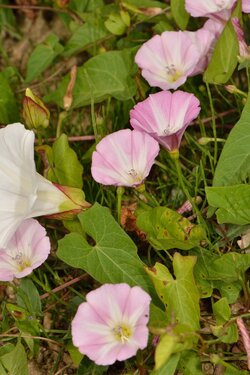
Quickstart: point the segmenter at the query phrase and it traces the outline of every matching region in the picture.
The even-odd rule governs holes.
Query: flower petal
[[[134,109],[130,110],[130,121],[133,128],[139,130],[147,132],[170,151],[179,148],[182,136],[186,128],[190,123],[193,120],[197,117],[200,111],[199,100],[192,94],[184,92],[179,90],[173,93],[167,91],[163,91],[155,94],[151,94],[146,100],[135,105]]]
[[[91,359],[98,365],[111,365],[117,360],[124,360],[136,354],[138,348],[143,348],[147,345],[148,333],[147,326],[150,300],[150,296],[139,287],[131,287],[124,283],[120,284],[104,284],[99,288],[87,294],[86,298],[87,302],[82,303],[78,308],[77,312],[72,322],[72,339],[74,344],[78,347],[80,352],[87,355]],[[117,329],[125,330],[125,341],[117,333]]]
[[[140,132],[124,129],[111,134],[102,139],[96,147],[96,152],[93,153],[91,171],[93,177],[96,181],[105,185],[109,184],[119,186],[133,186],[141,184],[148,175],[154,161],[154,158],[158,155],[159,147],[156,141],[147,135],[142,135]]]
[[[23,221],[16,231],[11,239],[9,240],[5,249],[0,249],[0,280],[5,281],[11,281],[15,277],[20,278],[30,274],[32,270],[40,266],[48,257],[50,250],[50,242],[45,230],[39,223],[39,222],[33,219],[28,219]]]

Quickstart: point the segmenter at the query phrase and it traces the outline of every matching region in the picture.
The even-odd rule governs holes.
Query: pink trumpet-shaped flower
[[[11,281],[15,278],[21,278],[26,276],[32,272],[36,268],[40,266],[47,258],[50,252],[50,243],[49,239],[46,235],[45,229],[41,226],[37,220],[32,219],[28,219],[23,221],[7,244],[6,248],[0,250],[0,281]]]
[[[192,94],[181,91],[177,91],[173,93],[169,91],[163,91],[158,93],[150,95],[146,100],[135,105],[134,109],[130,110],[130,123],[134,129],[147,132],[169,151],[173,151],[179,148],[182,136],[186,128],[190,123],[193,120],[197,117],[200,111],[200,101]]]
[[[242,11],[245,13],[250,13],[250,0],[242,0]]]
[[[208,19],[204,24],[202,29],[205,29],[211,32],[214,36],[215,37],[214,42],[215,43],[216,41],[220,36],[225,26],[225,23],[220,22],[213,19]]]
[[[98,182],[105,185],[126,186],[133,186],[140,185],[148,175],[156,157],[159,152],[159,147],[158,142],[147,134],[134,130],[124,129],[111,134],[102,139],[97,145],[95,151],[92,156],[92,165],[91,170],[93,178]]]
[[[120,284],[105,284],[86,295],[87,302],[82,303],[78,308],[77,312],[72,322],[72,336],[73,344],[78,348],[80,352],[86,355],[98,365],[112,365],[116,360],[121,361],[125,360],[135,355],[138,349],[143,349],[147,346],[148,336],[148,330],[147,325],[149,318],[149,312],[150,296],[138,286],[131,287],[127,284],[124,283]]]
[[[135,61],[142,70],[142,75],[148,82],[152,86],[157,86],[164,90],[176,89],[184,83],[188,76],[197,74],[205,68],[204,63],[200,64],[203,59],[207,54],[214,37],[214,35],[208,30],[202,29],[197,32],[169,31],[164,32],[160,35],[156,35],[141,46],[135,57]],[[200,65],[198,69],[196,67]]]
[[[190,76],[194,76],[196,75],[204,72],[208,65],[213,51],[213,48],[216,42],[216,38],[215,33],[213,33],[204,27],[194,32],[190,31],[184,31],[185,34],[192,40],[193,44],[195,44],[199,52],[200,57],[196,64],[195,63],[194,68],[190,74]]]
[[[229,19],[233,5],[236,3],[236,0],[185,0],[185,7],[188,13],[189,13],[194,17],[207,17],[212,18],[223,21]]]

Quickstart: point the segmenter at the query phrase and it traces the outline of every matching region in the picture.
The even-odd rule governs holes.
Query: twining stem
[[[146,190],[142,193],[147,200],[150,205],[155,206],[153,207],[158,206],[159,206],[159,204],[155,197],[152,194],[148,193]]]
[[[122,197],[124,193],[124,191],[125,191],[123,187],[119,186],[117,189],[117,219],[119,224],[121,224],[121,211]]]
[[[158,166],[162,169],[166,171],[168,171],[170,170],[166,167],[168,166],[166,166],[162,163],[157,160],[156,161],[155,159],[154,164]]]
[[[100,138],[98,134],[97,126],[96,121],[94,106],[94,100],[92,96],[91,99],[91,120],[94,133],[96,142],[97,143],[99,142]]]
[[[179,159],[179,153],[177,149],[175,152],[171,152],[170,155],[171,157],[174,161],[176,169],[179,182],[184,193],[188,201],[191,203],[193,211],[197,216],[198,221],[201,225],[202,222],[203,226],[204,224],[206,229],[207,227],[205,220],[202,217],[198,208],[195,203],[195,198],[194,198],[190,195],[189,191],[186,186],[183,176]]]
[[[214,109],[212,97],[209,85],[210,84],[206,83],[206,86],[209,100],[211,112],[212,118],[212,126],[214,141],[214,166],[215,166],[217,162],[218,150],[217,138],[216,123],[215,118],[216,118],[215,114],[215,110]]]
[[[230,364],[226,362],[220,357],[216,354],[212,354],[210,357],[211,362],[217,365],[221,365],[226,368],[230,370],[235,370],[233,371],[238,370],[235,367]]]
[[[145,186],[146,185],[143,184],[136,186],[135,189],[139,194],[139,198],[142,200],[140,197],[141,194],[146,200],[147,204],[153,207],[159,206],[159,203],[154,196],[146,191]]]

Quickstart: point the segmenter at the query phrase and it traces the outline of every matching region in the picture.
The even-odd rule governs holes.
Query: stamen
[[[172,75],[176,74],[176,69],[174,64],[171,64],[167,66],[166,67],[167,74]]]
[[[124,344],[129,341],[130,338],[132,334],[131,330],[128,326],[124,326],[120,325],[113,329],[113,332],[117,341],[121,341],[123,345]]]
[[[170,64],[165,67],[167,75],[167,80],[170,82],[174,82],[178,80],[182,75],[182,74],[183,73],[178,70],[177,69],[174,64]]]
[[[222,0],[217,4],[217,9],[220,10],[222,10],[225,6],[225,2],[226,1]]]
[[[31,266],[31,262],[23,256],[23,253],[19,252],[13,257],[11,258],[16,262],[18,271],[20,272],[24,270],[26,268]]]
[[[128,173],[130,175],[135,178],[136,176],[137,178],[137,171],[136,173],[135,168],[134,170],[133,168],[129,170]]]
[[[19,264],[19,265],[22,264],[23,254],[20,252],[19,252],[15,255],[16,256],[11,258]]]

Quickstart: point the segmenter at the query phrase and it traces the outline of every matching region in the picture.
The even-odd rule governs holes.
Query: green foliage
[[[217,186],[232,185],[240,183],[246,180],[250,175],[250,150],[249,146],[250,138],[250,95],[249,95],[239,120],[232,129],[224,146],[217,165],[214,176],[213,182],[213,186]]]
[[[238,43],[231,21],[225,22],[225,28],[218,41],[210,63],[203,77],[204,82],[211,85],[212,100],[209,107],[207,94],[201,76],[189,77],[180,89],[195,94],[200,101],[202,110],[199,119],[194,121],[181,145],[180,156],[184,184],[192,197],[201,197],[200,212],[185,212],[183,216],[175,211],[189,196],[178,181],[173,161],[163,148],[145,183],[148,195],[154,198],[155,208],[137,190],[126,188],[122,198],[121,225],[115,220],[118,210],[114,187],[100,186],[91,177],[91,158],[96,142],[82,142],[81,136],[97,134],[97,141],[108,133],[129,127],[129,112],[134,105],[160,89],[148,85],[134,61],[135,54],[139,47],[154,35],[169,30],[198,30],[206,20],[190,17],[185,9],[185,1],[124,0],[120,3],[100,0],[84,0],[56,1],[46,0],[46,8],[37,15],[37,9],[0,9],[0,26],[2,34],[8,36],[1,41],[0,104],[0,124],[18,122],[26,85],[34,80],[35,91],[49,102],[50,124],[47,128],[35,130],[36,148],[41,157],[36,159],[38,171],[51,181],[74,188],[84,189],[88,198],[94,205],[73,219],[63,222],[41,218],[51,242],[51,254],[44,267],[34,270],[32,276],[0,287],[1,315],[0,375],[26,375],[28,371],[27,359],[36,359],[40,349],[46,353],[55,348],[51,373],[59,373],[64,368],[79,375],[103,375],[108,372],[132,374],[148,372],[153,375],[203,375],[203,360],[225,367],[225,375],[247,373],[234,367],[232,359],[239,360],[239,355],[231,350],[238,337],[235,321],[236,314],[232,317],[230,304],[239,305],[246,309],[249,290],[246,278],[250,262],[250,255],[237,249],[236,238],[244,233],[250,224],[249,180],[250,176],[249,126],[250,118],[250,95],[247,100],[240,119],[230,133],[221,154],[221,138],[226,138],[228,129],[245,101],[249,78],[246,69],[250,62],[243,61],[233,75],[237,63]],[[85,295],[100,284],[121,282],[142,286],[151,296],[148,346],[134,357],[112,366],[98,366],[81,353],[72,343],[70,323],[77,308],[85,299]],[[51,28],[51,34],[39,45],[36,39],[42,26]],[[60,121],[66,117],[69,123],[62,129],[66,132],[51,142],[52,137],[60,133]],[[214,218],[205,224],[208,200],[210,212],[216,212],[218,220]],[[232,15],[241,18],[241,0],[238,0]],[[65,111],[64,102],[65,93],[69,99],[72,91],[73,104]],[[77,64],[76,81],[71,80],[70,67]],[[220,85],[229,81],[237,87],[233,91]],[[209,137],[210,142],[205,146],[196,141],[201,137]],[[33,15],[32,28],[27,28],[27,18]],[[69,144],[67,130],[77,141]],[[209,122],[214,112],[216,116],[212,129]],[[249,41],[249,29],[246,23],[244,28]],[[12,5],[10,1],[0,0],[0,4]],[[202,309],[202,327],[200,330],[200,309]],[[76,155],[81,155],[81,164]]]
[[[67,345],[67,351],[68,351],[73,362],[75,366],[79,366],[79,365],[83,358],[83,354],[80,353],[78,349],[74,346],[72,342],[69,342]]]
[[[51,33],[46,39],[43,43],[35,47],[35,48],[30,56],[27,67],[26,82],[29,82],[33,80],[38,78],[40,74],[44,72],[51,64],[54,60],[63,50],[63,46],[59,42],[59,38],[55,34]]]
[[[238,185],[217,187],[208,187],[206,191],[208,202],[213,208],[218,208],[216,212],[217,219],[219,223],[228,223],[242,225],[250,223],[250,185],[242,184]]]
[[[29,279],[22,279],[19,287],[17,293],[17,302],[19,306],[25,309],[31,313],[32,314],[41,314],[42,310],[41,309],[41,302],[40,300],[38,291],[33,282]]]
[[[175,321],[186,326],[195,331],[195,330],[199,329],[199,319],[200,315],[199,300],[199,295],[197,287],[194,280],[193,271],[196,261],[196,257],[192,256],[182,256],[178,253],[174,253],[173,266],[175,278],[174,278],[169,270],[163,265],[157,262],[153,268],[148,268],[147,271],[154,284],[157,293],[159,297],[165,305],[169,323]]]
[[[228,320],[229,320],[231,316],[231,312],[230,307],[226,298],[221,298],[221,299],[213,304],[213,312],[216,319],[217,326],[213,326],[212,329],[214,335],[220,337],[221,341],[225,343],[232,343],[237,342],[238,339],[237,326],[235,323],[228,325]]]
[[[1,86],[0,95],[0,122],[4,124],[12,123],[18,121],[19,119],[18,109],[15,97],[9,82],[13,74],[13,70],[10,68],[6,69],[0,73],[0,88]]]
[[[185,29],[187,26],[189,19],[189,14],[186,12],[185,7],[185,0],[171,0],[171,11],[176,23],[180,28],[181,30],[185,30]]]
[[[140,229],[147,234],[147,239],[152,245],[152,246],[158,250],[166,250],[176,248],[184,250],[187,250],[200,245],[201,241],[206,240],[206,235],[204,229],[199,225],[195,225],[178,213],[177,212],[166,207],[157,207],[144,211],[140,209],[137,219],[137,224]]]
[[[94,11],[99,7],[100,7],[104,5],[102,0],[71,0],[69,5],[71,9],[73,9],[79,12],[90,12]]]
[[[249,267],[250,263],[250,258],[249,254],[239,254],[235,252],[231,252],[227,254],[220,255],[211,254],[209,250],[196,249],[191,252],[197,256],[197,262],[194,271],[195,279],[202,297],[207,297],[211,296],[213,289],[218,289],[223,297],[226,297],[229,303],[234,303],[237,299],[242,288],[242,283],[244,279],[244,274]]]
[[[72,108],[76,108],[90,104],[92,99],[96,103],[101,102],[111,96],[119,100],[127,100],[132,98],[135,94],[136,90],[135,83],[131,76],[131,72],[133,64],[132,56],[130,50],[125,50],[123,51],[111,51],[100,54],[88,60],[83,66],[78,69],[76,81],[73,92],[73,101]],[[63,108],[63,100],[69,80],[68,75],[59,85],[58,89],[45,97],[46,101],[54,102]]]
[[[63,133],[54,143],[52,147],[46,145],[37,147],[37,151],[41,152],[46,154],[48,162],[47,171],[47,178],[54,182],[58,183],[65,186],[69,186],[82,189],[83,183],[82,176],[83,172],[83,168],[77,157],[75,152],[69,145],[67,136]]]
[[[156,8],[164,8],[165,6],[165,4],[159,1],[151,0],[126,0],[124,3],[124,4],[127,8],[128,5],[138,8]]]
[[[241,254],[234,252],[230,252],[219,257],[212,263],[210,273],[210,277],[214,279],[220,279],[225,281],[229,283],[236,281],[242,280],[245,272],[249,267],[250,263],[250,253],[245,254]]]
[[[157,369],[153,371],[152,371],[151,375],[166,375],[166,374],[170,375],[174,375],[180,358],[180,354],[178,353],[174,353],[176,354],[172,354],[170,358],[162,365]]]
[[[126,31],[127,27],[131,26],[130,25],[130,18],[129,13],[124,11],[120,11],[120,13],[111,13],[108,18],[105,22],[105,26],[112,34],[117,35],[123,35]]]
[[[232,74],[236,67],[238,62],[237,57],[239,53],[238,41],[236,33],[230,19],[229,19],[222,33],[219,38],[214,50],[208,67],[203,76],[204,81],[208,83],[218,84],[222,84],[227,82],[231,78]],[[241,5],[239,1],[231,17],[241,17]]]
[[[103,375],[107,372],[108,368],[108,366],[97,366],[94,362],[90,361],[87,357],[84,357],[81,362],[79,367],[77,371],[77,375]]]
[[[16,346],[13,350],[6,354],[0,357],[0,364],[7,370],[5,374],[17,375],[28,375],[28,367],[26,354],[23,346],[19,341]]]
[[[181,324],[177,324],[174,328],[169,328],[167,333],[161,336],[160,341],[156,348],[155,357],[155,369],[159,369],[167,363],[169,366],[169,360],[172,365],[173,358],[173,354],[182,352],[192,348],[194,343],[197,339],[192,331],[189,327]]]
[[[191,253],[197,257],[197,261],[194,268],[194,274],[196,282],[201,298],[206,298],[211,296],[213,291],[213,285],[211,279],[209,275],[209,270],[211,266],[211,263],[219,257],[217,256],[210,251],[205,249],[197,248],[198,249],[194,249]]]
[[[86,49],[92,44],[100,41],[104,39],[109,34],[107,30],[104,26],[102,21],[98,20],[100,19],[96,17],[92,20],[90,20],[83,25],[77,27],[71,37],[66,44],[64,50],[63,55],[67,57],[73,54],[78,53]]]
[[[202,375],[204,374],[202,370],[201,363],[199,358],[197,355],[197,353],[191,350],[189,350],[181,353],[181,357],[178,365],[178,369],[183,372],[184,375]]]
[[[73,267],[80,268],[89,273],[95,279],[101,283],[117,283],[126,282],[132,286],[139,285],[146,290],[152,292],[151,283],[144,270],[144,266],[137,254],[137,250],[135,245],[128,235],[122,230],[107,208],[102,207],[96,202],[93,207],[82,213],[78,216],[84,232],[92,239],[89,243],[84,237],[77,233],[71,233],[59,241],[57,256],[66,263]]]

